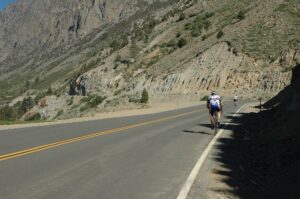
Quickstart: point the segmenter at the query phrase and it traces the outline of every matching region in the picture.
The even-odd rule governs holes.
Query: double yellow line
[[[200,112],[200,110],[196,110],[196,111],[189,112],[175,115],[166,117],[159,119],[149,121],[135,124],[122,127],[108,130],[90,134],[88,135],[78,137],[65,140],[48,144],[35,147],[15,152],[7,154],[1,155],[0,157],[0,161],[2,161],[30,154],[34,153],[48,149],[76,142],[84,140],[101,136],[118,132],[147,125],[158,123],[164,121],[173,119],[193,114],[193,113]]]

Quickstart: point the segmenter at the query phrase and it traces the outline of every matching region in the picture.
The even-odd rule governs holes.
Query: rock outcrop
[[[256,60],[249,57],[242,53],[236,53],[234,49],[225,42],[221,42],[202,52],[197,55],[192,59],[184,64],[179,72],[168,74],[164,74],[154,77],[149,71],[138,69],[134,74],[134,76],[127,81],[125,78],[126,74],[122,73],[106,73],[100,68],[95,69],[83,75],[83,83],[87,91],[91,93],[97,93],[101,95],[111,95],[116,91],[121,89],[128,94],[133,94],[139,92],[145,88],[149,91],[152,96],[163,94],[191,94],[206,95],[212,90],[218,90],[223,96],[230,96],[237,94],[247,98],[269,97],[277,93],[290,83],[291,71],[283,72],[280,66],[280,60],[290,58],[286,55],[272,65],[266,66],[262,60]],[[294,57],[289,61],[294,62]]]

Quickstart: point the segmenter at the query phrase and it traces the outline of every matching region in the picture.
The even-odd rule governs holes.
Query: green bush
[[[207,35],[203,35],[202,37],[202,41],[204,41],[209,37]]]
[[[114,50],[118,50],[119,49],[121,45],[120,44],[117,40],[114,40],[110,43],[110,47]]]
[[[190,29],[192,24],[190,23],[186,23],[184,26],[185,31],[186,30],[189,30]]]
[[[91,108],[95,108],[96,107],[103,102],[106,98],[106,97],[99,96],[95,95],[88,103],[89,104]]]
[[[80,111],[87,110],[85,109],[91,108],[95,108],[100,104],[107,98],[105,97],[104,97],[96,95],[91,95],[91,96],[83,98],[79,101],[82,103],[86,103],[86,105],[82,106],[80,109]]]
[[[192,25],[191,32],[192,37],[197,37],[201,35],[202,31],[202,25],[200,22],[199,24],[195,23]]]
[[[182,12],[179,16],[178,20],[176,21],[180,22],[178,21],[183,21],[185,18],[185,14],[183,13]]]
[[[19,109],[21,114],[24,114],[31,109],[32,109],[35,104],[31,97],[27,97],[26,99],[25,97],[20,105]]]
[[[224,32],[221,30],[220,30],[217,35],[216,37],[219,39],[224,36]]]
[[[211,23],[208,19],[214,15],[214,13],[206,13],[201,15],[200,15],[195,18],[192,23],[188,28],[187,24],[185,27],[186,31],[190,27],[191,31],[191,35],[194,37],[197,37],[201,35],[203,27],[206,30],[208,30],[211,25]]]
[[[207,101],[209,97],[210,96],[205,95],[207,96],[203,96],[201,99],[201,101]]]
[[[142,93],[141,102],[142,103],[147,103],[149,99],[149,97],[148,93],[146,89],[144,89]]]
[[[12,120],[16,119],[14,117],[13,111],[14,112],[13,108],[8,106],[9,105],[5,105],[1,107],[0,112],[0,120]]]
[[[239,11],[238,16],[237,14],[237,19],[241,20],[245,19],[245,11]]]
[[[211,22],[206,20],[207,21],[203,21],[203,25],[204,29],[208,30],[211,25]]]
[[[184,38],[180,38],[178,42],[178,47],[181,48],[185,46],[187,44],[187,40]]]
[[[213,16],[214,16],[215,13],[213,12],[209,12],[205,13],[205,18],[207,19]]]

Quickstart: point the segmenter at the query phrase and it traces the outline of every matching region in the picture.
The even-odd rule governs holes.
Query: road
[[[199,157],[213,137],[212,132],[208,125],[208,113],[204,105],[149,115],[107,119],[69,124],[65,124],[0,131],[0,199],[64,199],[68,198],[79,199],[173,199],[177,196]],[[231,104],[225,104],[223,123],[226,121],[226,116],[231,116],[240,107],[235,107]]]

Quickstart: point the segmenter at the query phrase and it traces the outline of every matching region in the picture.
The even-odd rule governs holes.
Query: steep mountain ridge
[[[76,1],[66,0],[62,1],[58,0],[44,0],[40,1],[28,0],[23,0],[11,5],[0,16],[0,25],[5,28],[0,31],[0,40],[3,46],[0,50],[1,54],[0,61],[4,61],[7,57],[8,59],[6,63],[10,63],[13,59],[23,55],[24,57],[29,52],[39,50],[45,50],[49,53],[54,48],[68,42],[72,42],[80,39],[106,24],[120,21],[126,19],[138,10],[141,5],[138,1],[126,0],[96,0]],[[154,1],[145,1],[141,2],[149,3]],[[12,56],[10,60],[9,55]]]

